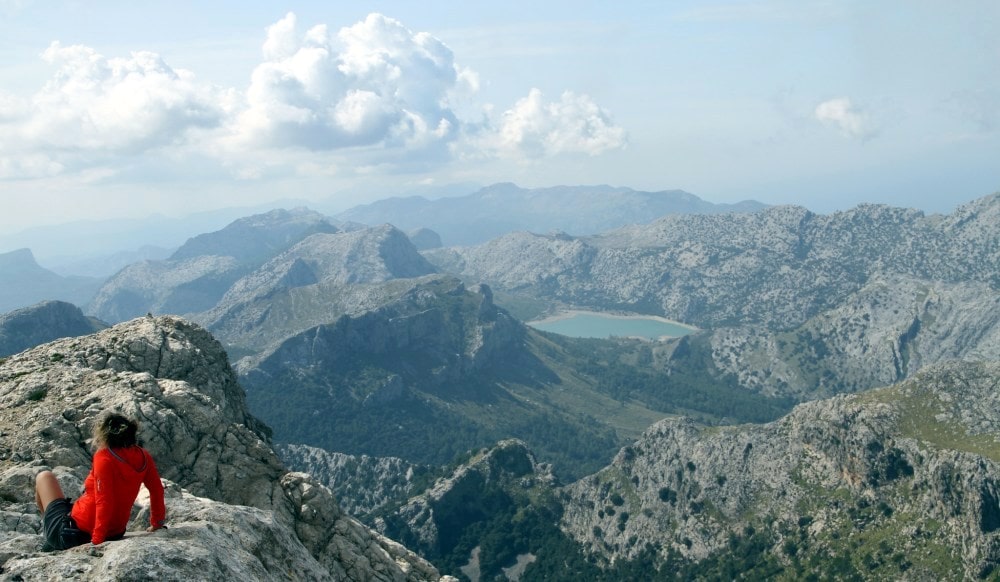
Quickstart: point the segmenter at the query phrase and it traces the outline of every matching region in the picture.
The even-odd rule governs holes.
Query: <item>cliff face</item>
[[[859,395],[839,397],[800,405],[788,416],[771,424],[712,428],[700,427],[685,419],[668,419],[654,425],[633,445],[623,449],[608,468],[567,487],[563,527],[572,536],[605,560],[635,557],[650,550],[662,557],[675,553],[697,561],[713,557],[753,538],[786,569],[806,576],[813,563],[829,569],[840,558],[846,571],[856,568],[875,578],[952,576],[961,571],[966,578],[989,574],[1000,564],[1000,452],[1000,421],[997,385],[1000,363],[952,363],[937,365],[900,384]]]
[[[389,225],[345,233],[311,235],[235,281],[212,308],[197,318],[224,342],[258,350],[314,326],[331,322],[344,314],[356,314],[379,307],[393,296],[395,288],[407,289],[410,285],[392,285],[393,281],[430,275],[436,270],[418,253],[404,233]]]
[[[526,508],[530,496],[548,496],[556,484],[550,466],[539,463],[524,443],[515,439],[500,441],[491,448],[473,452],[472,457],[438,480],[424,492],[375,520],[376,529],[394,538],[407,540],[408,545],[423,555],[454,563],[456,558],[461,570],[470,578],[479,579],[480,567],[477,563],[480,550],[473,547],[488,542],[483,530],[476,529],[507,513]],[[499,572],[487,572],[488,579]]]
[[[739,379],[740,385],[750,390],[776,395],[790,395],[800,399],[811,399],[844,392],[855,392],[900,381],[927,365],[958,359],[973,361],[993,359],[1000,351],[1000,294],[982,282],[951,283],[923,281],[900,276],[874,278],[835,308],[815,316],[793,330],[777,332],[742,326],[711,331],[710,340],[713,361],[718,369]]]
[[[403,547],[371,531],[340,511],[330,491],[305,474],[287,472],[269,445],[268,429],[246,411],[245,399],[220,345],[204,330],[175,317],[140,318],[88,336],[56,341],[5,359],[0,366],[0,497],[3,501],[0,525],[0,558],[5,576],[14,579],[68,578],[90,580],[113,578],[242,579],[428,580],[440,578],[435,569]],[[170,529],[148,535],[143,532],[149,500],[143,501],[124,541],[108,543],[92,554],[80,551],[41,554],[40,520],[33,502],[33,477],[42,468],[53,468],[68,494],[75,496],[90,465],[87,438],[89,423],[105,408],[117,408],[140,419],[143,441],[156,460],[168,490],[167,510]]]

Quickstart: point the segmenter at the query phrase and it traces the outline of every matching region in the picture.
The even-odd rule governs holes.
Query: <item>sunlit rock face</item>
[[[5,577],[29,579],[190,579],[435,580],[441,578],[433,567],[402,546],[370,530],[342,512],[329,490],[305,474],[288,472],[271,449],[267,428],[247,412],[245,399],[220,344],[205,330],[175,317],[143,317],[91,335],[56,341],[5,359],[0,366],[0,490],[4,502],[0,524],[0,557]],[[41,554],[40,520],[33,499],[33,476],[48,467],[57,473],[68,495],[76,496],[91,464],[87,438],[91,421],[105,408],[116,408],[139,419],[143,444],[152,452],[167,487],[168,530],[147,535],[143,530],[148,521],[148,500],[141,497],[125,540],[109,543],[88,554],[79,550]]]
[[[661,556],[680,555],[692,561],[711,560],[755,536],[781,563],[790,564],[795,556],[828,572],[837,556],[869,553],[868,574],[876,578],[990,575],[1000,563],[1000,459],[996,445],[1000,430],[1000,403],[997,390],[1000,363],[952,362],[932,366],[902,383],[856,395],[840,396],[799,405],[786,417],[765,425],[704,427],[679,417],[655,423],[636,443],[623,449],[608,468],[564,488],[566,502],[562,528],[604,560],[631,559],[652,547]]]

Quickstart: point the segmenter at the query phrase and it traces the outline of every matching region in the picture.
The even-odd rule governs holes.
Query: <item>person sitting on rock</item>
[[[138,422],[117,412],[105,411],[94,424],[92,445],[95,449],[91,471],[84,482],[84,494],[74,503],[65,497],[56,477],[51,471],[41,471],[36,478],[36,502],[43,516],[43,529],[46,542],[44,549],[62,550],[89,542],[95,545],[123,538],[141,483],[148,489],[150,498],[151,524],[147,531],[151,532],[164,527],[165,517],[164,490],[152,456],[137,443]]]

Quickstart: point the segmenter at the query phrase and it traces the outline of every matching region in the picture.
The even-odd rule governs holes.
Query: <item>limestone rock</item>
[[[146,577],[154,572],[168,579],[186,579],[196,569],[224,578],[267,579],[290,576],[304,579],[363,580],[427,580],[440,578],[432,566],[398,544],[376,534],[342,512],[328,489],[304,474],[287,472],[269,445],[268,429],[246,411],[245,398],[220,344],[203,329],[175,317],[144,317],[83,337],[60,340],[15,355],[0,364],[0,493],[5,517],[0,522],[0,555],[5,573],[16,572],[26,579],[54,576],[83,579]],[[40,555],[39,519],[34,507],[32,477],[41,468],[52,467],[71,496],[77,491],[91,463],[86,440],[90,422],[105,408],[117,408],[140,419],[142,436],[171,492],[167,507],[170,530],[146,537],[136,532],[123,542],[111,542],[94,557],[78,551]],[[149,518],[138,514],[128,530],[141,532]],[[178,561],[178,556],[189,556],[194,568]]]
[[[276,445],[276,451],[288,467],[311,475],[334,493],[342,509],[348,514],[361,519],[392,503],[407,500],[416,477],[430,471],[431,467],[412,463],[396,457],[374,457],[366,455],[349,455],[298,444]]]
[[[927,365],[958,359],[973,361],[994,359],[1000,352],[1000,294],[982,282],[949,283],[918,280],[897,275],[886,277],[875,277],[859,291],[844,299],[839,306],[816,316],[789,332],[777,332],[746,326],[713,330],[710,334],[712,359],[720,371],[734,375],[744,388],[773,395],[790,395],[800,399],[812,399],[843,392],[855,392],[900,381]]]
[[[995,449],[1000,436],[997,383],[1000,373],[999,363],[952,362],[931,366],[907,381],[887,388],[800,405],[786,417],[771,424],[705,428],[684,419],[668,419],[654,425],[634,444],[623,449],[607,469],[567,486],[563,528],[592,551],[608,560],[634,557],[650,546],[663,556],[672,551],[697,561],[727,550],[754,529],[769,535],[772,551],[787,561],[797,552],[803,562],[812,555],[823,561],[839,555],[868,553],[874,577],[901,576],[900,564],[912,579],[959,572],[967,578],[991,574],[1000,564],[1000,459]],[[896,551],[902,561],[889,560]]]
[[[556,483],[550,466],[539,463],[522,441],[510,439],[498,443],[492,448],[479,452],[449,475],[439,480],[424,493],[411,499],[387,517],[376,519],[376,528],[389,535],[412,539],[417,549],[432,553],[440,551],[441,535],[455,536],[451,528],[465,527],[469,518],[483,510],[477,506],[487,488],[515,487],[523,490],[536,487],[551,489]]]

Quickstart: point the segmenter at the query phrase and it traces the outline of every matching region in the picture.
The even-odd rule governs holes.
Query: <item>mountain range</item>
[[[442,270],[525,296],[598,309],[616,309],[659,315],[704,327],[759,323],[774,329],[788,329],[840,303],[847,295],[859,291],[872,276],[897,274],[930,281],[984,283],[994,289],[1000,287],[1000,193],[964,205],[948,216],[926,215],[918,211],[869,204],[829,215],[818,215],[798,206],[771,207],[757,212],[714,215],[667,215],[648,225],[635,225],[592,236],[545,235],[522,232],[508,234],[477,246],[445,248],[425,253]]]
[[[342,220],[368,224],[390,223],[404,230],[428,228],[439,234],[445,246],[479,244],[511,232],[526,231],[545,233],[555,230],[581,235],[595,234],[630,224],[644,224],[665,215],[713,214],[735,212],[746,213],[762,209],[766,206],[750,200],[734,204],[713,204],[681,190],[646,192],[612,186],[562,186],[547,188],[525,189],[510,183],[497,183],[467,195],[429,200],[419,196],[385,199],[339,213],[336,217]]]
[[[370,527],[416,551],[442,572],[474,579],[643,579],[763,577],[961,578],[993,575],[999,559],[1000,506],[995,465],[997,355],[1000,351],[1000,199],[1000,193],[972,202],[945,216],[874,205],[822,216],[794,206],[715,214],[670,215],[594,234],[516,232],[472,246],[420,249],[397,225],[341,223],[305,209],[251,216],[190,240],[167,259],[133,264],[105,282],[88,311],[110,322],[139,317],[92,336],[64,339],[3,361],[9,395],[0,410],[30,409],[72,389],[66,375],[77,368],[109,366],[133,374],[117,379],[142,393],[174,395],[161,341],[196,345],[167,358],[189,384],[264,442],[275,439],[285,463],[320,476]],[[661,341],[575,339],[539,332],[519,320],[569,307],[665,316],[703,328],[683,338]],[[190,476],[172,475],[196,496],[217,491]],[[15,460],[60,458],[62,449],[38,449]],[[61,377],[40,376],[46,357]],[[164,312],[185,314],[185,320],[152,316]]]

